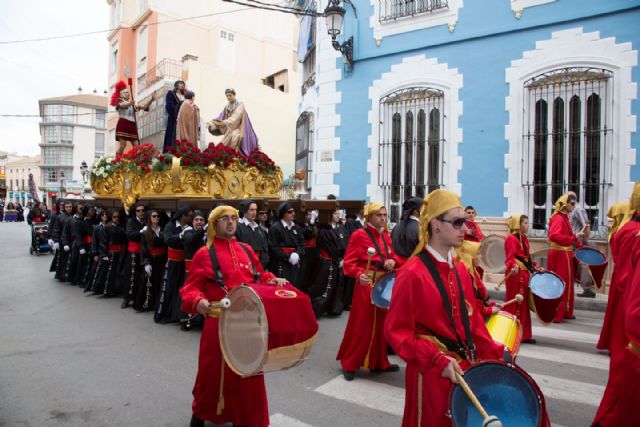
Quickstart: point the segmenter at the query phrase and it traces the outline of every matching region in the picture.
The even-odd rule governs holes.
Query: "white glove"
[[[299,255],[295,252],[293,252],[292,254],[291,252],[288,262],[292,265],[296,265],[299,263],[300,259]]]
[[[344,262],[345,261],[341,259],[339,264],[339,268],[343,268]]]
[[[205,224],[203,228],[205,230],[207,230],[208,226],[208,222],[206,223]]]
[[[103,261],[107,261],[110,259],[108,258],[110,257],[106,256],[102,258]]]
[[[150,265],[145,265],[144,269],[146,274],[149,276],[151,276],[152,272],[152,266]]]
[[[54,248],[54,243],[52,239],[49,239],[48,242],[49,247]]]
[[[184,233],[190,230],[192,230],[194,229],[190,226],[186,226],[188,227],[185,227],[179,235],[180,238],[182,239],[184,237]]]
[[[147,226],[144,226],[140,231],[140,233],[142,233],[146,231],[147,230]]]
[[[80,255],[82,255],[86,254],[86,250],[84,249],[80,249],[79,252]]]
[[[63,249],[66,253],[67,252],[70,250],[70,247],[67,245],[64,245]]]
[[[59,250],[59,243],[55,242],[54,242],[53,246],[54,250]]]

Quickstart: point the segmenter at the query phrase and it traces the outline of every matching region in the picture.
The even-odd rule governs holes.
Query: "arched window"
[[[610,114],[612,102],[610,83],[612,72],[602,69],[574,67],[554,70],[537,76],[524,83],[526,97],[523,136],[523,185],[527,193],[528,212],[533,215],[532,229],[544,231],[556,199],[566,191],[573,191],[577,194],[579,203],[586,211],[592,226],[592,230],[597,230],[598,226],[606,225],[606,210],[604,193],[607,188],[606,153],[610,152],[613,132]]]
[[[382,98],[380,112],[379,170],[378,181],[384,192],[384,203],[388,207],[390,220],[395,223],[400,216],[402,203],[408,198],[415,196],[424,197],[427,193],[442,186],[441,171],[442,150],[444,139],[442,110],[444,112],[444,94],[441,90],[425,87],[414,87],[396,91]]]

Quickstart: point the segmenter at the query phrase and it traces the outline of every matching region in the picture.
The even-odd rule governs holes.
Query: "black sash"
[[[458,350],[456,351],[461,357],[475,361],[476,357],[476,351],[471,332],[470,322],[465,298],[459,276],[457,270],[455,270],[460,300],[459,302],[461,315],[466,337],[466,345],[459,335],[456,328],[452,310],[444,285],[435,265],[429,254],[423,251],[418,254],[418,256],[428,270],[434,281],[439,291],[444,307],[448,314],[452,327],[457,339]]]
[[[382,252],[376,240],[369,229],[365,226],[364,230],[365,230],[380,257],[385,260],[390,259],[389,248],[386,241],[382,235],[381,236],[383,243],[385,247],[385,252],[386,256],[382,254]],[[384,270],[384,265],[377,261],[372,261],[372,265],[380,270]]]
[[[213,243],[209,249],[209,254],[213,270],[215,274],[216,279],[216,283],[220,286],[226,288],[224,281],[223,275],[217,257],[214,247]],[[247,248],[241,244],[239,244],[246,254],[252,266],[252,270],[255,284],[259,281],[260,273],[256,268],[254,263]]]
[[[636,215],[634,215],[631,220],[632,221],[636,222],[640,222],[640,216]]]

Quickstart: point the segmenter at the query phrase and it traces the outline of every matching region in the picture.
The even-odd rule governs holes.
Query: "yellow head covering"
[[[376,202],[369,202],[371,203],[365,205],[364,208],[364,217],[367,222],[369,221],[370,217],[371,216],[377,213],[383,208],[385,208],[385,207],[382,203]],[[387,229],[387,225],[385,222],[384,228]]]
[[[216,226],[217,220],[221,217],[225,215],[239,215],[237,210],[231,206],[225,205],[220,206],[212,210],[208,218],[207,243],[207,247],[210,248],[216,236]]]
[[[623,201],[615,204],[610,207],[608,211],[607,216],[613,220],[612,226],[608,229],[608,239],[610,240],[615,233],[630,219],[631,215],[629,215],[631,211],[629,201]]]
[[[560,196],[555,203],[555,209],[553,213],[554,215],[560,212],[564,209],[568,202],[568,198],[570,194],[571,193],[567,192]]]
[[[516,214],[518,215],[513,215],[509,217],[508,216],[507,223],[508,227],[511,234],[515,233],[520,231],[521,225],[521,223],[520,225],[522,215],[520,214]]]
[[[635,183],[630,200],[629,205],[631,213],[630,211],[631,216],[636,212],[640,211],[640,181],[639,181]]]
[[[480,242],[475,242],[467,240],[464,240],[461,246],[455,248],[456,256],[459,261],[463,262],[468,271],[473,278],[474,276],[474,266],[473,262],[477,255],[481,246]]]
[[[412,255],[414,255],[420,252],[429,240],[428,226],[430,221],[441,215],[451,209],[456,208],[462,208],[459,197],[455,194],[447,190],[439,189],[430,193],[425,199],[420,212],[419,235],[419,242]]]

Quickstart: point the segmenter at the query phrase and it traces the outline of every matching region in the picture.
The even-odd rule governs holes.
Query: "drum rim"
[[[506,271],[506,267],[504,264],[494,267],[487,265],[484,260],[484,257],[480,257],[479,265],[483,268],[485,272],[492,274],[501,274]],[[496,240],[500,239],[504,250],[504,244],[507,237],[496,234],[491,234],[484,237],[480,243],[480,247],[478,251],[479,255],[483,253],[483,247],[486,247],[487,244],[493,240]],[[506,257],[506,250],[505,252],[505,259]]]
[[[504,367],[509,368],[517,372],[524,377],[532,388],[537,398],[537,403],[539,410],[539,418],[537,426],[539,426],[543,419],[543,408],[545,405],[545,398],[540,387],[531,376],[522,368],[516,364],[500,360],[483,360],[467,368],[464,372],[465,375],[471,370],[487,365],[500,365]],[[454,426],[456,426],[452,409],[452,405],[454,393],[457,387],[462,388],[457,384],[452,384],[449,394],[449,413],[451,417],[451,421]],[[463,394],[465,393],[461,390]]]
[[[220,348],[226,364],[233,372],[242,377],[252,376],[260,373],[268,358],[268,341],[263,354],[258,369],[250,373],[240,371],[230,362],[230,358],[227,352],[224,338],[222,332],[223,326],[226,322],[226,312],[224,309],[220,316],[218,324],[218,333]],[[243,284],[230,290],[227,295],[233,305],[233,301],[230,297],[235,293],[242,292],[237,289],[247,290],[255,296],[262,307],[265,322],[264,324],[268,332],[269,329],[268,320],[264,306],[264,302],[258,293],[250,286]]]
[[[601,266],[607,264],[608,260],[606,254],[599,250],[595,248],[587,246],[583,247],[581,247],[576,249],[574,253],[574,255],[578,261],[582,264],[589,266]],[[604,261],[598,264],[588,264],[579,259],[577,255],[580,252],[596,252],[603,256]]]

